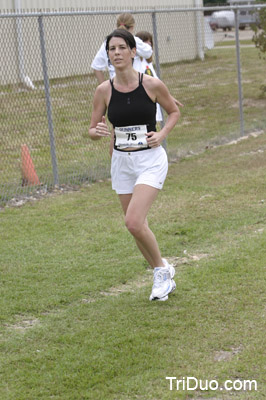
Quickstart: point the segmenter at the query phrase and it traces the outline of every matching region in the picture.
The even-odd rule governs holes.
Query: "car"
[[[226,31],[227,29],[230,30],[235,26],[235,16],[234,11],[217,11],[212,13],[209,22],[210,25],[212,30],[214,31],[220,28]]]
[[[212,30],[214,31],[220,28],[224,30],[224,31],[228,30],[232,30],[233,27],[235,27],[235,15],[234,11],[229,10],[227,11],[217,11],[212,13],[209,19],[209,23]],[[248,26],[256,24],[255,25],[259,26],[259,16],[256,12],[244,9],[240,11],[239,16],[239,29],[244,29]]]

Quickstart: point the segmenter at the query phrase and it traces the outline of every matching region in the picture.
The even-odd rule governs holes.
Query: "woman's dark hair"
[[[136,48],[136,44],[134,36],[128,31],[124,29],[117,29],[107,36],[106,41],[106,50],[108,55],[109,48],[109,44],[110,40],[114,37],[118,37],[124,39],[124,40],[130,49]]]

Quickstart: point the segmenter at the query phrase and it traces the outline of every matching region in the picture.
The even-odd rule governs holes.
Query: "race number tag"
[[[147,142],[147,126],[145,125],[138,125],[136,126],[116,127],[115,130],[115,138],[116,136],[115,144],[117,147],[121,149],[130,147],[137,148],[146,148],[148,147]]]

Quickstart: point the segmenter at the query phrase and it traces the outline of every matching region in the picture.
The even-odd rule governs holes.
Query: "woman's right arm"
[[[107,101],[106,94],[108,91],[109,85],[109,81],[106,81],[97,87],[94,95],[93,104],[93,108],[89,130],[89,135],[92,140],[98,140],[104,137],[110,136],[109,128],[106,123],[105,116],[106,111],[107,107]]]

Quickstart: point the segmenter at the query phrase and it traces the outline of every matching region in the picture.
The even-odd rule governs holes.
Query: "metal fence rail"
[[[40,187],[49,188],[55,185],[73,185],[108,177],[110,160],[107,140],[94,142],[89,140],[88,133],[93,94],[98,83],[90,67],[93,58],[107,34],[115,28],[117,15],[122,11],[78,11],[80,12],[0,14],[0,204],[14,197],[28,195]],[[265,3],[257,6],[238,6],[226,7],[235,11],[235,45],[233,49],[216,45],[215,38],[212,47],[207,44],[207,34],[213,39],[213,34],[207,32],[203,12],[207,10],[221,10],[225,7],[207,8],[189,8],[130,11],[136,19],[136,31],[145,30],[153,32],[155,48],[154,62],[159,76],[167,85],[174,96],[184,103],[181,122],[169,139],[167,148],[170,159],[174,159],[184,153],[202,148],[210,143],[238,137],[252,131],[264,130],[266,125],[265,104],[252,92],[254,68],[250,65],[244,48],[240,50],[238,16],[242,8],[256,10],[266,7]],[[217,124],[217,115],[212,115],[211,111],[214,101],[223,102],[224,120],[230,121],[230,132],[227,124]],[[182,137],[188,135],[194,138],[193,146],[188,146]],[[32,174],[32,184],[24,173]],[[228,39],[229,34],[224,33],[223,39]],[[255,97],[258,101],[255,108],[253,101]]]

